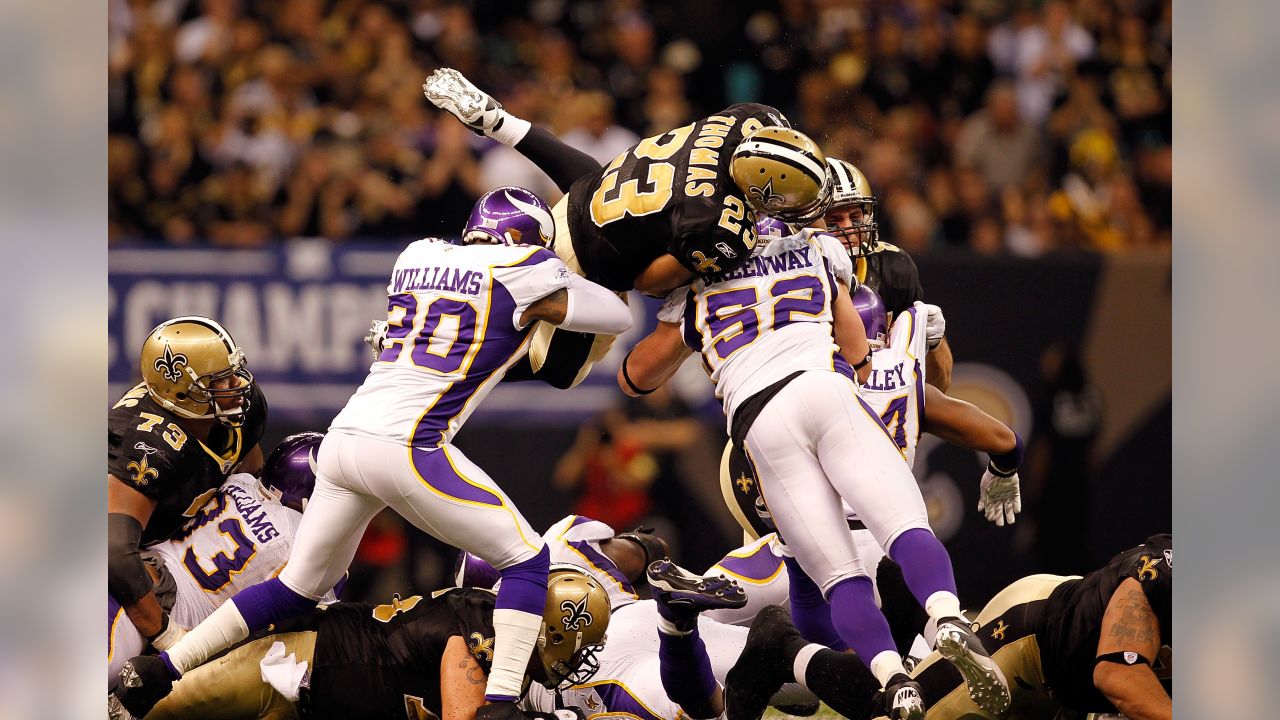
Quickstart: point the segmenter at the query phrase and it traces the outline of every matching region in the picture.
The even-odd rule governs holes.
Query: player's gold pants
[[[299,662],[313,663],[316,633],[308,631],[272,635],[247,643],[219,658],[188,672],[174,686],[172,692],[147,715],[145,720],[242,720],[247,717],[263,720],[292,720],[299,717],[296,707],[262,679],[260,663],[274,642],[283,642],[286,655],[293,653]]]
[[[1059,584],[1076,576],[1038,574],[1019,579],[997,594],[978,615],[978,635],[1004,674],[1012,696],[1012,707],[1000,720],[1015,718],[1055,718],[1061,707],[1050,698],[1046,689],[1035,630],[1030,624],[1029,604],[1046,599]],[[974,704],[958,674],[938,653],[934,651],[913,670],[912,677],[921,682],[930,705],[927,715],[928,720],[997,720],[997,716],[987,713]],[[936,692],[940,681],[955,685],[948,691]]]
[[[585,276],[582,266],[577,259],[567,218],[567,194],[551,209],[555,225],[555,236],[552,248],[571,270],[579,275]],[[529,352],[531,367],[535,372],[540,370],[546,359],[551,339],[557,328],[545,322],[539,322],[534,330]],[[593,366],[607,355],[617,336],[596,335],[586,361],[579,370],[572,384],[574,387],[587,376]],[[626,300],[626,293],[620,293],[620,297]]]

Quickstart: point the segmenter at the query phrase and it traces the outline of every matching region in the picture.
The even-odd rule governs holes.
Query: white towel
[[[308,666],[306,661],[298,662],[293,652],[286,656],[284,643],[276,640],[261,661],[260,666],[262,679],[269,684],[290,702],[298,701],[300,687]]]

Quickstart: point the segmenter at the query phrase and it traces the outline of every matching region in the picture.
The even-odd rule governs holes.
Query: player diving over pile
[[[831,200],[831,182],[820,151],[810,138],[791,128],[785,116],[770,106],[752,103],[734,105],[708,117],[643,140],[604,166],[540,128],[512,115],[455,70],[446,68],[435,71],[422,85],[427,99],[478,133],[515,148],[546,172],[565,195],[553,209],[556,227],[553,249],[571,270],[618,293],[634,289],[659,297],[697,277],[734,270],[747,261],[757,242],[754,212],[762,212],[804,226],[821,218]],[[576,384],[607,351],[613,340],[604,333],[595,338],[542,327],[537,333],[527,362],[512,370],[511,379],[537,378],[560,388]]]

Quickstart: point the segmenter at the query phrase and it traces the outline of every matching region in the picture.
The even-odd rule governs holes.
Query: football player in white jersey
[[[939,307],[917,303],[889,327],[886,309],[878,294],[862,284],[853,293],[853,302],[861,317],[873,351],[872,376],[859,392],[879,416],[902,451],[909,466],[913,466],[919,434],[924,429],[957,445],[988,454],[991,458],[980,482],[979,511],[999,526],[1013,523],[1021,505],[1017,468],[1021,463],[1023,443],[1016,432],[972,404],[951,397],[925,382],[924,352],[936,336],[930,332],[928,319],[945,328]],[[732,461],[727,448],[722,466],[722,487],[733,515],[754,541],[729,553],[707,573],[724,573],[737,580],[749,596],[745,608],[709,613],[720,621],[747,625],[762,606],[788,602],[793,562],[762,507],[756,505],[757,493],[752,482],[743,481],[728,469]],[[801,590],[800,606],[792,605],[793,619],[809,639],[821,642],[838,640],[820,618],[809,618],[809,602],[814,602],[814,612],[824,613],[829,610],[821,597]],[[874,573],[885,553],[851,510],[849,516],[852,538],[865,565]],[[908,636],[913,636],[923,624],[923,619]]]
[[[458,245],[430,237],[410,244],[397,259],[388,287],[388,332],[385,346],[366,379],[332,423],[320,451],[317,486],[286,567],[278,577],[239,593],[157,659],[140,658],[132,688],[127,683],[119,698],[134,715],[144,715],[182,673],[266,625],[309,611],[343,574],[353,558],[364,529],[375,514],[390,506],[423,531],[477,555],[498,569],[503,579],[494,610],[495,646],[481,717],[502,717],[513,711],[541,623],[549,562],[546,546],[496,483],[451,444],[452,437],[509,368],[528,352],[532,326],[539,320],[569,330],[617,335],[631,327],[631,311],[618,296],[572,272],[549,248],[556,227],[546,204],[527,190],[510,187],[492,190],[478,200]]]
[[[306,431],[283,439],[264,463],[260,480],[247,473],[233,474],[196,513],[176,538],[148,548],[146,560],[159,596],[170,618],[184,628],[193,627],[238,591],[276,575],[285,564],[303,509],[315,485],[315,456],[324,434]],[[128,659],[143,652],[147,644],[118,603],[108,595],[108,689],[119,682],[121,668]],[[330,591],[321,604],[336,602],[336,592]]]
[[[841,639],[864,659],[884,689],[880,707],[892,718],[923,718],[924,710],[918,687],[907,676],[885,619],[874,604],[873,586],[849,534],[842,499],[853,507],[878,541],[903,568],[907,584],[938,627],[937,648],[961,669],[976,703],[999,713],[1010,701],[1006,683],[961,614],[949,554],[929,529],[924,502],[909,468],[878,415],[858,395],[854,372],[864,383],[870,376],[872,357],[863,324],[849,296],[856,284],[847,251],[831,236],[807,230],[758,244],[752,258],[739,269],[696,282],[672,294],[660,312],[658,327],[632,350],[617,373],[620,386],[630,395],[642,394],[668,380],[693,350],[698,349],[728,416],[731,438],[747,452],[772,517],[799,562],[833,607],[832,620]]]

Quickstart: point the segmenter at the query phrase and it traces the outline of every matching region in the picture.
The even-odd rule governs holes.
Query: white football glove
[[[1015,516],[1021,510],[1020,479],[1016,472],[1007,477],[995,476],[988,467],[980,481],[980,496],[977,509],[990,521],[1001,527],[1015,522]]]
[[[371,322],[369,332],[364,336],[363,341],[370,346],[375,360],[380,356],[384,347],[388,330],[388,323],[384,320],[375,320]]]
[[[929,349],[935,348],[945,336],[946,322],[942,310],[939,306],[926,303],[917,300],[914,305],[918,310],[926,314],[926,336]]]

